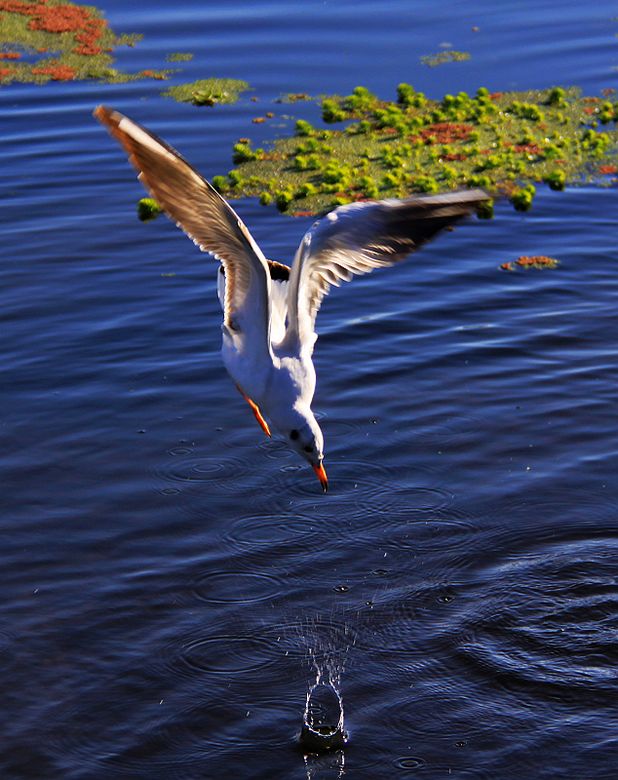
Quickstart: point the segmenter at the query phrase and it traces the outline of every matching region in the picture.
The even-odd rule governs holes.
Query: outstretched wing
[[[376,268],[392,265],[414,251],[440,231],[468,214],[479,204],[488,199],[488,195],[479,189],[435,195],[350,204],[338,208],[315,223],[305,235],[297,251],[290,277],[288,292],[288,324],[285,340],[288,345],[311,350],[315,341],[315,318],[324,297],[332,286],[351,280],[354,274],[365,274]]]
[[[253,346],[263,346],[270,352],[270,279],[266,259],[241,219],[212,186],[173,148],[138,124],[120,113],[101,105],[94,112],[95,116],[123,146],[142,183],[170,217],[193,241],[201,250],[212,254],[223,263],[226,274],[226,291],[224,305],[224,323],[233,331],[250,331]]]

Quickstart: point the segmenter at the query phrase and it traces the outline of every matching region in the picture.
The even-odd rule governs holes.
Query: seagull
[[[222,356],[225,367],[265,434],[271,436],[269,423],[283,435],[290,447],[311,465],[325,493],[329,486],[324,464],[324,437],[311,406],[317,382],[312,357],[316,340],[315,321],[322,302],[331,286],[402,260],[442,230],[469,214],[489,196],[479,189],[404,198],[357,202],[338,207],[313,223],[302,238],[291,266],[267,259],[241,219],[219,192],[170,145],[130,118],[106,106],[98,106],[93,113],[125,150],[142,183],[171,219],[203,250],[219,260],[218,295],[223,312],[222,335]]]

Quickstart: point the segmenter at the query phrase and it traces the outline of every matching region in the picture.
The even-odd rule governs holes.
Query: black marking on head
[[[225,277],[225,270],[223,265],[221,265],[219,271],[220,274]]]
[[[313,446],[309,445],[303,447],[304,451],[308,453],[312,453],[314,450]]]
[[[288,281],[291,269],[286,265],[276,261],[268,260],[267,261],[270,273],[271,280],[276,281]]]
[[[299,438],[299,432],[297,429],[293,429],[290,433],[290,439],[295,441],[296,440]]]

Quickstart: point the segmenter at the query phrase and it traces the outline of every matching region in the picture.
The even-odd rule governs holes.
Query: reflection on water
[[[497,13],[494,4],[422,6],[398,1],[379,10],[367,2],[217,5],[190,1],[173,9],[111,2],[103,8],[115,29],[146,32],[126,68],[139,71],[174,50],[196,53],[178,80],[204,78],[204,69],[253,82],[254,91],[235,106],[200,110],[159,99],[160,84],[54,84],[42,89],[21,85],[2,90],[0,268],[3,301],[0,530],[2,546],[0,775],[4,778],[156,778],[237,777],[245,780],[404,777],[555,780],[556,776],[612,780],[618,760],[616,708],[618,533],[617,361],[616,189],[584,186],[556,193],[539,186],[533,212],[523,216],[498,203],[493,223],[470,220],[394,270],[375,273],[332,292],[319,315],[317,410],[325,433],[331,493],[322,496],[309,467],[298,466],[284,442],[265,439],[222,369],[215,265],[163,219],[143,226],[132,215],[142,189],[90,114],[104,100],[151,126],[209,175],[231,168],[230,146],[245,133],[263,145],[272,129],[250,120],[272,108],[280,125],[290,114],[319,123],[316,103],[274,104],[280,92],[348,92],[359,83],[388,96],[404,80],[433,96],[465,90],[540,87],[576,80],[591,95],[612,84],[611,68],[618,60],[610,4],[572,4],[524,3],[515,15]],[[312,684],[332,684],[344,701],[349,744],[324,756],[302,753],[297,739]],[[292,220],[251,201],[236,206],[267,255],[289,261],[308,220]],[[546,254],[562,260],[553,273],[504,274],[497,266],[525,254]],[[472,53],[469,62],[424,69],[417,58],[445,41]],[[321,45],[319,59],[297,36],[308,20]]]
[[[337,780],[345,776],[345,754],[343,750],[337,750],[333,752],[324,754],[305,754],[304,758],[307,776],[307,780]]]

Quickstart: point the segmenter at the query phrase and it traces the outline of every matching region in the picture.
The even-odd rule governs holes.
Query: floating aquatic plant
[[[275,102],[282,103],[294,103],[304,101],[311,101],[315,99],[314,97],[306,93],[302,92],[296,93],[290,93],[280,96]]]
[[[542,255],[532,256],[524,256],[519,257],[516,261],[507,262],[500,265],[500,269],[508,271],[515,271],[518,267],[526,270],[531,269],[541,270],[554,269],[559,266],[559,260],[554,258]]]
[[[154,219],[163,211],[156,200],[150,197],[144,197],[138,201],[137,208],[138,218],[142,221],[149,221]]]
[[[425,55],[420,58],[421,63],[430,67],[434,67],[452,62],[460,62],[469,60],[471,56],[469,52],[459,51],[451,49],[447,49],[431,55]]]
[[[250,87],[246,81],[224,78],[210,78],[171,87],[162,94],[181,102],[190,102],[196,105],[205,105],[212,106],[219,103],[233,103],[237,101],[241,92],[245,91]]]
[[[132,74],[122,73],[114,68],[113,49],[121,45],[133,46],[142,37],[138,35],[127,35],[117,36],[109,27],[101,12],[95,7],[74,4],[60,0],[34,0],[28,3],[21,0],[0,0],[0,46],[11,50],[3,53],[2,60],[7,64],[0,67],[0,85],[14,82],[41,83],[82,79],[100,79],[110,82],[119,82],[145,77],[147,72]],[[150,71],[157,77],[165,78],[168,71]]]
[[[166,61],[175,63],[176,62],[186,62],[192,60],[194,56],[192,53],[186,52],[176,52],[167,54]]]
[[[429,193],[465,187],[483,187],[495,196],[506,196],[517,210],[526,211],[533,205],[536,184],[542,183],[554,190],[562,190],[571,183],[618,172],[612,157],[618,145],[618,104],[607,98],[583,97],[576,88],[553,87],[546,90],[504,93],[480,87],[475,94],[447,94],[440,100],[433,100],[404,82],[397,87],[396,101],[384,101],[361,86],[346,96],[324,97],[321,107],[325,125],[317,126],[304,119],[296,121],[292,137],[278,139],[271,148],[254,148],[246,137],[234,145],[234,164],[238,167],[220,180],[218,188],[229,197],[257,196],[263,204],[273,203],[292,213],[315,213],[342,203],[381,197],[401,197],[416,192]],[[487,204],[482,215],[488,217],[492,208]]]

